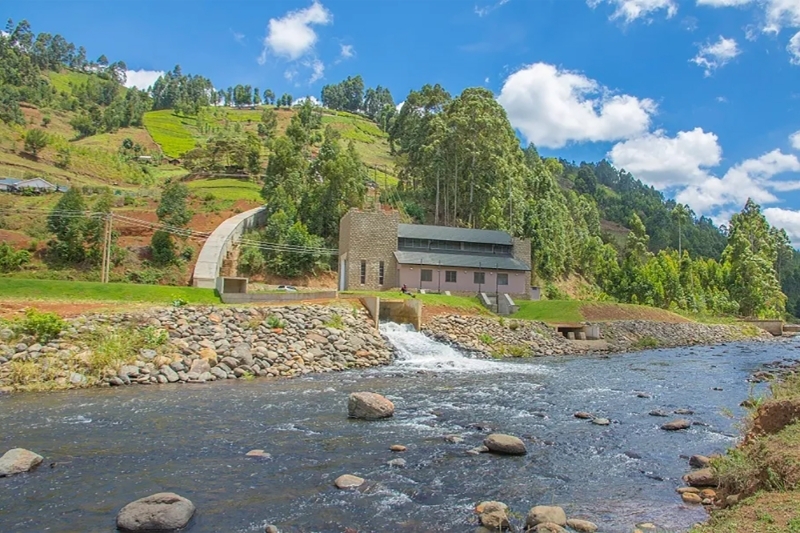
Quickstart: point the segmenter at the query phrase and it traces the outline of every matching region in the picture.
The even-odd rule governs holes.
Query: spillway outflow
[[[398,324],[391,322],[385,322],[380,324],[380,330],[397,351],[397,358],[390,369],[417,370],[436,372],[476,372],[530,374],[548,374],[553,372],[542,365],[492,361],[468,357],[452,347],[436,341],[417,331],[409,324]]]

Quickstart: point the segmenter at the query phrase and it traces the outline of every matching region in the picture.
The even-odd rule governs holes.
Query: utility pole
[[[110,260],[111,258],[112,236],[112,214],[108,213],[105,217],[105,222],[104,241],[102,262],[101,283],[109,283]]]

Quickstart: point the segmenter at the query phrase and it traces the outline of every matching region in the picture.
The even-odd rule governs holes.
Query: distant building
[[[531,252],[530,241],[516,238],[503,231],[458,228],[428,225],[400,224],[398,212],[368,212],[352,209],[340,220],[339,245],[339,290],[381,290],[399,287],[405,284],[410,289],[425,289],[433,292],[476,293],[480,292],[518,295],[530,295]]]
[[[43,178],[34,178],[20,181],[13,186],[16,191],[30,190],[41,193],[48,192],[54,192],[58,189],[57,186],[49,182]]]
[[[22,180],[11,178],[0,178],[0,191],[12,191],[15,185]]]

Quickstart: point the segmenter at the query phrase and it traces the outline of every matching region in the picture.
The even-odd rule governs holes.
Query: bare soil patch
[[[62,317],[72,317],[87,313],[98,312],[120,312],[129,310],[136,307],[136,305],[125,306],[121,307],[119,302],[104,303],[84,302],[61,302],[34,300],[7,300],[0,303],[0,318],[12,319],[22,317],[27,308],[34,308],[43,312],[50,312],[55,313]]]
[[[681,316],[668,311],[654,308],[639,306],[625,306],[618,304],[588,303],[581,306],[581,313],[587,321],[641,320],[650,321],[672,323],[682,323],[691,321]]]

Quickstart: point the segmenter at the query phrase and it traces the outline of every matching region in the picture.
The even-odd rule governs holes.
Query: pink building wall
[[[398,277],[400,286],[405,285],[410,289],[426,289],[434,291],[445,291],[479,293],[479,287],[481,292],[492,293],[496,290],[501,293],[516,294],[527,294],[530,283],[530,272],[518,271],[498,271],[508,274],[508,285],[502,285],[496,286],[496,273],[492,270],[483,270],[457,267],[428,267],[416,265],[398,265]],[[480,286],[474,283],[474,272],[484,272],[486,283]],[[420,282],[422,269],[432,270],[432,282]],[[449,283],[445,281],[446,277],[445,271],[457,271],[456,283]]]

